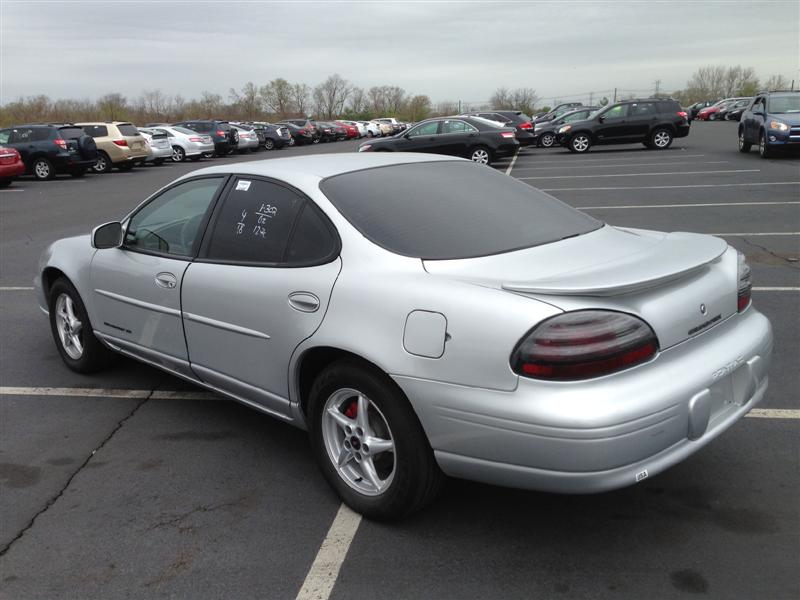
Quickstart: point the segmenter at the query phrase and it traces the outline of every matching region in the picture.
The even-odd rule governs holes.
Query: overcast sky
[[[94,98],[112,90],[134,98],[147,88],[194,98],[205,89],[228,97],[228,89],[250,81],[260,85],[276,77],[314,85],[333,72],[362,87],[389,84],[439,100],[485,101],[498,86],[534,88],[543,99],[617,88],[638,91],[652,90],[656,78],[666,92],[681,88],[696,67],[707,64],[737,64],[754,67],[762,80],[774,73],[800,80],[800,1],[761,1],[577,2],[386,2],[205,2],[88,0],[52,2],[0,0],[2,38],[0,50],[1,102],[41,93],[57,98]]]

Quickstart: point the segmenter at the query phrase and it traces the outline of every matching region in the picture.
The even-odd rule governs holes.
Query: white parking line
[[[35,289],[31,286],[8,286],[4,287],[0,287],[0,291],[29,291]]]
[[[9,189],[4,189],[0,190],[0,193],[22,192],[25,191],[24,188],[13,188]]]
[[[619,209],[661,208],[705,207],[730,207],[741,206],[764,205],[795,205],[800,204],[800,201],[768,201],[766,202],[742,202],[720,203],[696,203],[674,204],[626,205],[592,206],[575,206],[574,208],[582,210]]]
[[[301,588],[297,595],[295,600],[325,600],[329,598],[341,567],[360,524],[362,516],[348,508],[345,504],[341,504],[336,516],[309,570]]]
[[[517,158],[519,154],[519,149],[518,147],[508,167],[505,172],[506,176],[510,174],[516,162]]]
[[[697,171],[663,172],[635,173],[607,174],[577,175],[544,176],[526,177],[519,177],[516,179],[525,180],[560,179],[587,178],[616,177],[635,177],[669,175],[679,175],[683,176],[687,175],[710,174],[747,173],[760,172],[760,169],[740,169],[736,170],[719,170]]]
[[[550,192],[559,191],[605,191],[628,190],[644,190],[667,189],[704,188],[729,187],[789,185],[800,185],[800,181],[790,181],[788,182],[754,182],[732,183],[710,184],[675,185],[659,186],[633,186],[611,187],[584,187],[562,188],[541,188],[542,191]]]
[[[623,159],[619,156],[613,158],[597,159],[587,159],[575,157],[570,162],[577,164],[601,163],[619,161]],[[536,164],[548,164],[565,165],[564,161],[546,161],[538,160],[539,154],[524,154],[519,158],[523,159],[530,158],[534,160]],[[664,159],[673,158],[677,159],[694,158],[698,158],[706,156],[705,154],[695,154],[693,155],[682,154],[678,155],[665,156]],[[642,155],[636,158],[643,158],[646,160],[652,160],[652,156],[643,157]],[[635,161],[627,164],[637,164]],[[631,156],[630,158],[635,158]]]
[[[745,416],[756,418],[785,419],[800,419],[800,410],[792,409],[753,409]]]
[[[723,236],[749,236],[747,237],[756,236],[796,236],[800,235],[800,232],[739,232],[735,233],[711,233],[708,235]]]
[[[759,287],[757,286],[752,288],[753,291],[769,291],[773,292],[794,291],[800,291],[800,287],[776,286]]]
[[[598,164],[600,165],[567,165],[563,167],[565,169],[588,168],[634,167],[657,166],[689,165],[716,164],[725,164],[731,161],[707,161],[703,162],[685,161],[679,162],[640,163]],[[521,166],[516,169],[519,170],[552,170],[555,168],[562,168],[550,166],[544,167],[529,167]]]

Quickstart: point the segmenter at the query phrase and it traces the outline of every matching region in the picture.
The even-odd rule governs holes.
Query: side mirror
[[[410,139],[410,137],[411,137],[409,133],[404,133],[402,137],[406,139]]]
[[[92,246],[96,249],[102,249],[117,248],[121,246],[123,241],[123,228],[121,222],[111,222],[98,226],[93,230],[91,240]]]
[[[598,118],[598,122],[603,123],[605,122],[605,117],[603,116],[599,116]]]

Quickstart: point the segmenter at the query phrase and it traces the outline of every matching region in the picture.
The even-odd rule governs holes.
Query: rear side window
[[[215,219],[213,230],[204,258],[217,261],[243,263],[264,263],[275,264],[283,262],[288,241],[304,203],[305,199],[291,189],[266,181],[241,177],[235,181]]]
[[[39,127],[41,128],[33,128],[33,141],[45,141],[51,139],[52,135],[52,130],[49,128]]]
[[[654,103],[636,103],[630,105],[629,113],[631,117],[646,117],[651,116],[656,114],[656,109]]]
[[[134,125],[130,124],[118,124],[117,127],[120,133],[124,136],[135,136],[139,135],[138,129]]]
[[[30,142],[34,140],[32,128],[17,128],[12,131],[9,142],[12,143],[17,143]]]
[[[191,123],[186,126],[190,128],[197,132],[206,133],[212,131],[213,127],[212,123]]]
[[[415,163],[368,169],[330,177],[322,182],[321,189],[348,221],[370,240],[396,254],[425,259],[456,259],[490,255],[535,246],[586,233],[601,227],[602,223],[527,185],[492,169],[464,162]]]
[[[86,135],[84,130],[78,127],[64,127],[59,129],[59,133],[62,138],[67,139],[78,139],[85,135]]]
[[[319,210],[307,201],[299,217],[285,256],[285,262],[290,265],[294,265],[314,263],[318,264],[325,261],[336,253],[338,242],[327,225]]]
[[[102,125],[87,125],[82,127],[85,133],[93,137],[103,137],[108,136],[108,130],[106,126]]]

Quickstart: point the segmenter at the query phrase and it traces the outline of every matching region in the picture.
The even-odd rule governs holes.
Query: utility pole
[[[613,100],[614,104],[617,100],[617,89],[615,86],[614,91]]]
[[[461,111],[462,105],[462,103],[460,99],[458,102],[458,114],[461,114],[462,110]]]
[[[588,105],[591,106],[592,106],[593,94],[593,92],[590,92],[589,96],[589,100]]]
[[[659,96],[661,80],[657,79],[654,83],[655,88],[654,91],[654,97],[658,97]]]

